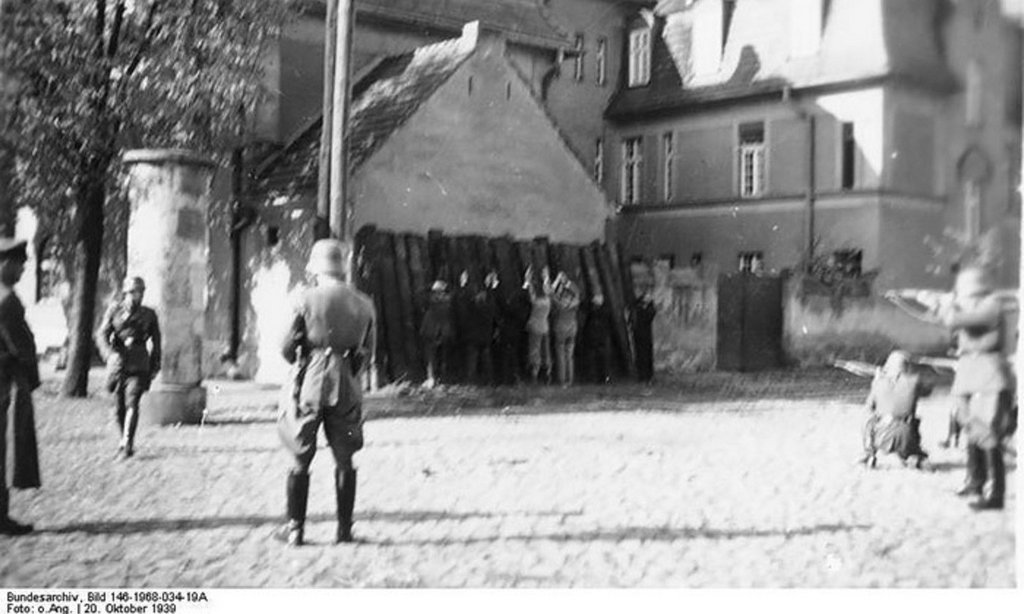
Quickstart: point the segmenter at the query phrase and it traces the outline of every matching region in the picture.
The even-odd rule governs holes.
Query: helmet
[[[143,292],[147,289],[144,281],[141,277],[133,276],[125,277],[122,288],[123,292],[129,293],[135,291],[141,291]]]
[[[319,275],[325,275],[338,278],[344,278],[346,271],[346,263],[349,253],[349,248],[347,244],[335,239],[320,239],[313,244],[306,269],[308,272]]]

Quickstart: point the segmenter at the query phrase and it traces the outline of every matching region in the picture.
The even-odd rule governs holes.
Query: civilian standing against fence
[[[454,338],[454,328],[452,318],[452,299],[445,281],[438,279],[433,283],[428,300],[428,306],[421,323],[420,334],[426,355],[427,379],[425,383],[425,387],[432,387],[441,381],[445,365],[445,360],[450,344]]]
[[[565,273],[560,271],[555,279],[552,296],[552,307],[554,316],[553,331],[555,354],[559,383],[563,386],[570,386],[574,381],[575,374],[574,357],[577,330],[577,316],[580,303],[578,287],[569,279]]]
[[[40,484],[38,453],[34,420],[34,411],[31,394],[40,384],[36,347],[33,335],[25,319],[25,309],[13,289],[22,276],[27,258],[25,241],[0,238],[0,535],[16,536],[26,534],[34,530],[31,525],[20,523],[9,517],[10,492],[8,484],[8,473],[11,477],[10,486],[16,489],[39,488]],[[7,464],[9,453],[13,465],[9,473]]]
[[[288,333],[282,344],[283,357],[296,367],[287,394],[283,399],[278,424],[279,437],[294,461],[287,478],[287,525],[279,537],[292,546],[303,545],[309,485],[309,468],[316,452],[318,431],[321,424],[335,461],[335,491],[338,524],[335,538],[338,543],[352,541],[352,517],[355,503],[357,473],[353,463],[353,454],[363,447],[362,391],[358,376],[375,346],[374,307],[370,298],[349,285],[345,278],[350,249],[348,244],[332,239],[323,239],[313,244],[307,269],[316,279],[316,285],[301,291],[295,304]]]
[[[532,267],[528,267],[525,273],[524,287],[528,292],[531,304],[531,311],[526,326],[528,338],[528,363],[532,382],[536,385],[541,370],[545,371],[545,381],[550,383],[551,373],[551,362],[549,318],[551,307],[551,285],[547,267],[543,269],[540,288],[537,289]]]
[[[648,383],[652,381],[654,373],[653,346],[653,321],[656,315],[656,307],[651,290],[647,289],[636,300],[633,311],[632,327],[638,376],[640,382]]]
[[[115,416],[118,424],[120,436],[118,456],[125,459],[133,457],[135,436],[138,422],[141,396],[149,389],[152,381],[161,368],[161,333],[155,311],[141,304],[145,291],[145,283],[140,277],[129,277],[124,280],[122,300],[116,301],[108,308],[96,337],[97,346],[108,365],[107,388],[115,397]]]

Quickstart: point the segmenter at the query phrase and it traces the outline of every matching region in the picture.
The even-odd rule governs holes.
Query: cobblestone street
[[[720,395],[678,381],[652,388],[511,391],[493,407],[453,412],[445,400],[374,399],[368,403],[367,446],[356,458],[360,473],[355,532],[361,543],[333,546],[334,510],[330,453],[322,448],[313,466],[307,547],[291,551],[269,538],[283,518],[286,461],[276,441],[271,391],[211,384],[211,411],[204,427],[141,428],[136,458],[114,461],[115,432],[106,398],[69,401],[37,394],[37,421],[42,457],[44,489],[13,494],[13,516],[36,523],[37,533],[23,539],[0,538],[0,586],[395,587],[867,587],[1015,587],[1014,532],[1016,461],[1011,455],[1007,511],[976,514],[952,494],[963,478],[963,450],[939,450],[948,399],[940,394],[922,407],[924,444],[932,454],[932,470],[916,473],[889,456],[872,472],[855,465],[867,380],[813,383],[795,379],[799,394],[780,385]],[[733,380],[718,378],[706,386],[724,386]]]

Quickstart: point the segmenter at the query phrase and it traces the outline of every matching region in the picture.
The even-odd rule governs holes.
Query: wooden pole
[[[323,105],[321,135],[318,164],[317,214],[314,227],[314,239],[318,240],[330,236],[330,214],[331,156],[334,96],[333,98],[336,35],[338,0],[327,0],[327,10],[325,24],[323,90]]]
[[[1017,255],[1018,259],[1017,300],[1017,329],[1019,333],[1022,320],[1024,316],[1024,252],[1024,214],[1024,207],[1018,208],[1020,241]],[[1021,384],[1024,380],[1024,344],[1017,340],[1015,367],[1017,384],[1016,389],[1016,399],[1018,411],[1024,400],[1024,388]],[[1022,184],[1016,187],[1019,198],[1024,182],[1024,154],[1020,159],[1021,167],[1021,173],[1018,177]],[[1024,63],[1021,67],[1022,87],[1024,87]],[[1024,142],[1024,127],[1022,127],[1022,142]]]
[[[335,0],[337,4],[337,17],[333,85],[332,124],[330,158],[330,233],[337,238],[348,241],[352,239],[351,218],[347,196],[347,134],[350,91],[350,60],[355,11],[353,0]]]

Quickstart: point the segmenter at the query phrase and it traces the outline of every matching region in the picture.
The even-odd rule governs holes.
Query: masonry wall
[[[553,241],[585,243],[602,238],[611,210],[604,196],[555,129],[528,88],[503,59],[499,48],[480,50],[355,172],[350,193],[355,204],[355,228],[371,223],[383,229],[424,233],[435,227],[456,234],[510,235],[529,238],[546,234]]]
[[[949,331],[941,326],[924,323],[906,314],[887,301],[876,296],[835,300],[831,297],[818,295],[802,296],[800,290],[801,278],[793,277],[787,280],[784,289],[784,307],[783,348],[788,360],[802,366],[828,366],[838,359],[861,360],[880,364],[891,350],[900,349],[920,354],[944,355],[950,345]]]
[[[624,25],[627,15],[632,14],[636,7],[614,0],[556,0],[547,4],[554,21],[563,26],[572,37],[578,32],[584,34],[583,80],[574,79],[574,59],[566,58],[561,64],[558,76],[552,80],[546,102],[557,124],[566,135],[570,144],[589,168],[594,163],[597,138],[605,138],[604,110],[619,84],[624,46]],[[599,37],[606,38],[606,83],[598,84],[597,55]]]
[[[736,270],[739,252],[762,251],[767,272],[779,272],[787,268],[796,268],[802,260],[806,245],[807,214],[804,201],[788,199],[748,207],[742,203],[693,209],[668,210],[640,215],[624,214],[619,221],[619,238],[628,257],[660,258],[671,254],[680,265],[686,265],[695,253],[701,253],[703,264],[718,267],[723,273]],[[879,262],[879,246],[877,242],[879,220],[877,207],[864,204],[863,200],[852,198],[819,201],[816,210],[816,223],[821,251],[850,248],[863,249],[864,268],[875,268]]]

